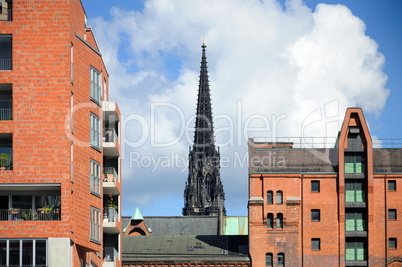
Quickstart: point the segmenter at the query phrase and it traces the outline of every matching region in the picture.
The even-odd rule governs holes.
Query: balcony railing
[[[113,167],[105,167],[104,170],[104,182],[113,182],[118,181],[118,175],[116,169]]]
[[[57,209],[46,210],[42,208],[36,209],[22,209],[15,208],[11,209],[0,209],[0,220],[3,221],[55,221],[60,220],[61,216],[60,215],[60,211],[61,210]]]
[[[12,158],[10,157],[8,158],[0,158],[0,171],[8,170],[12,170]]]
[[[116,222],[118,220],[119,216],[119,215],[115,208],[111,207],[105,207],[103,213],[104,211],[104,221],[111,222]]]
[[[105,247],[104,250],[104,261],[107,262],[114,262],[115,259],[119,257],[117,250],[113,247]]]
[[[12,60],[10,59],[0,59],[0,70],[11,70],[12,68]]]
[[[12,109],[10,108],[0,108],[0,120],[12,120]]]
[[[104,142],[113,142],[118,141],[118,136],[115,129],[113,128],[106,128],[104,131]]]

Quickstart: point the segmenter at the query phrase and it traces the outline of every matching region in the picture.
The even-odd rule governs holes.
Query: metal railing
[[[0,108],[0,120],[12,120],[12,109],[10,108]]]
[[[61,216],[60,215],[60,210],[58,209],[45,210],[40,208],[38,209],[24,209],[12,208],[10,209],[0,209],[0,221],[55,221],[60,220]]]
[[[114,182],[119,180],[118,174],[115,168],[113,167],[105,167],[104,170],[104,182]]]
[[[115,208],[113,207],[105,207],[103,211],[104,215],[104,220],[108,219],[107,220],[107,222],[116,222],[118,220],[119,216],[119,215]]]
[[[0,171],[8,170],[12,170],[12,157],[8,157],[10,158],[0,158]]]
[[[104,261],[107,262],[114,262],[115,259],[119,257],[119,255],[117,251],[114,247],[105,247],[104,250],[104,254],[103,252],[104,257]]]
[[[106,128],[104,131],[104,142],[114,142],[118,141],[118,136],[115,129],[113,128]]]
[[[0,70],[12,70],[12,59],[0,59]]]

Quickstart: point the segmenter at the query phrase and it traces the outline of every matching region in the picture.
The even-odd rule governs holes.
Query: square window
[[[320,192],[320,181],[311,181],[311,192]]]
[[[389,209],[388,212],[388,219],[391,220],[396,220],[397,218],[397,210],[395,209]]]
[[[312,238],[311,241],[311,246],[312,250],[320,250],[320,239],[318,238]]]
[[[396,191],[396,180],[389,180],[388,183],[388,191]]]
[[[389,238],[388,241],[389,249],[396,249],[397,247],[397,238]]]
[[[320,220],[320,210],[318,209],[312,209],[311,212],[311,221],[315,222],[319,222]]]

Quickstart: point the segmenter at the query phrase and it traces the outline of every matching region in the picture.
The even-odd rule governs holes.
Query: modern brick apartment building
[[[85,12],[80,0],[12,0],[0,0],[0,219],[0,266],[121,266],[121,215],[121,175],[119,130],[120,112],[115,102],[108,101],[108,74],[91,28],[87,25]]]
[[[351,108],[346,111],[345,118],[339,135],[332,147],[319,149],[302,147],[292,142],[256,142],[250,138],[249,149],[250,164],[249,169],[249,240],[251,263],[255,266],[402,266],[402,196],[401,192],[402,182],[402,148],[375,148],[366,123],[362,110],[358,108]]]

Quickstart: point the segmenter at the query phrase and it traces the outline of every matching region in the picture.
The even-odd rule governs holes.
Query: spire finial
[[[201,46],[204,50],[206,47],[206,45],[204,35],[203,36],[202,46]]]

